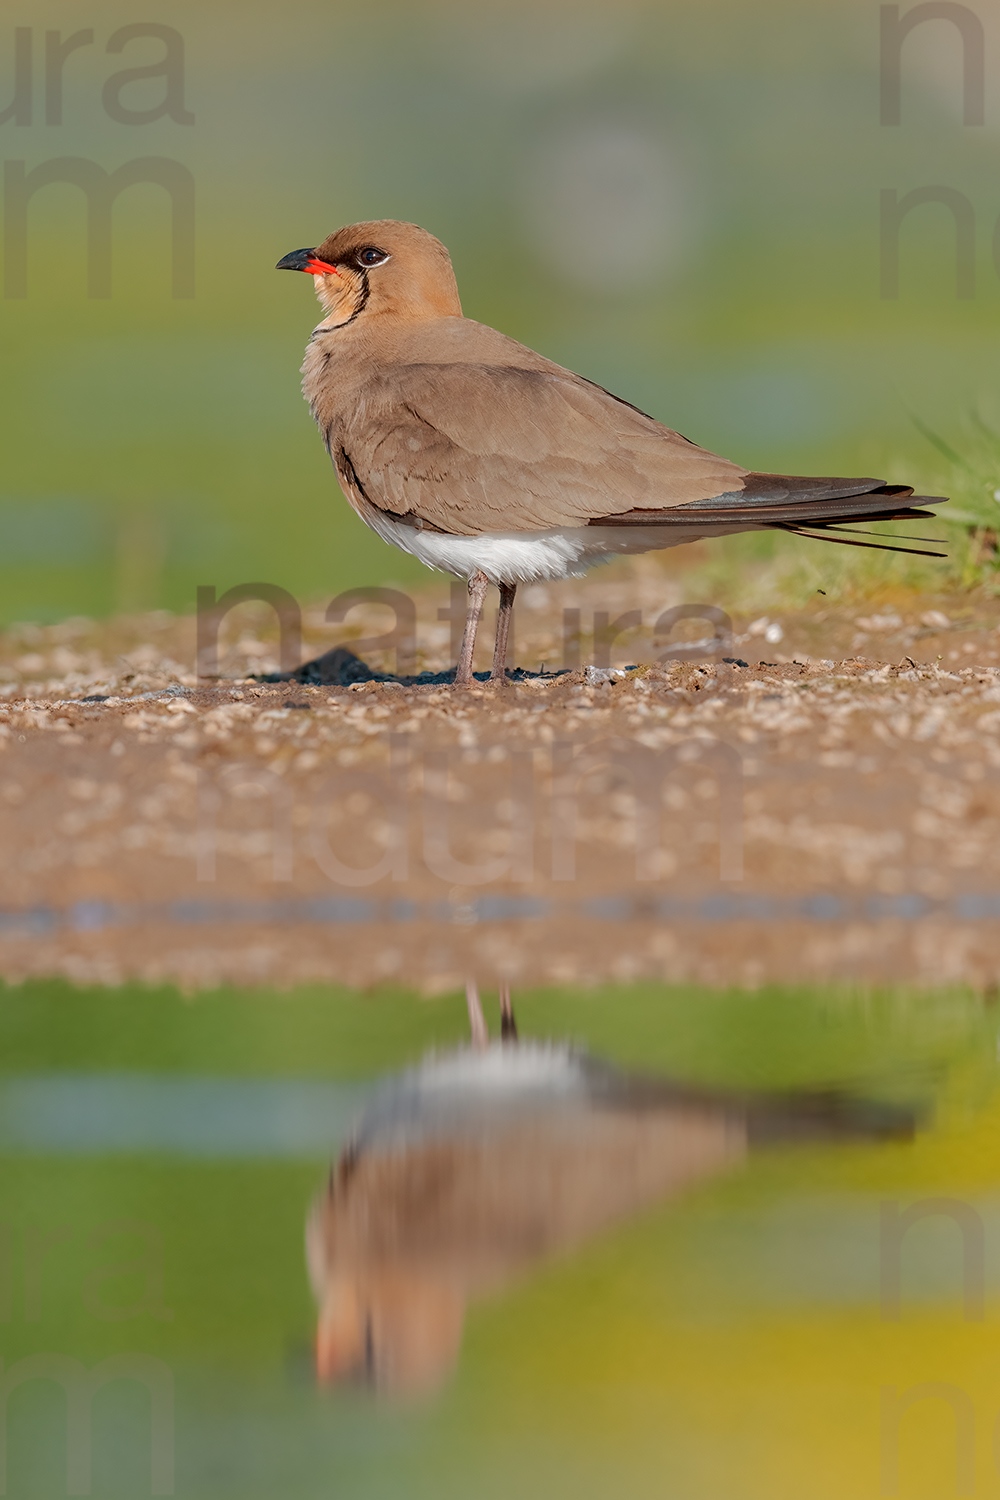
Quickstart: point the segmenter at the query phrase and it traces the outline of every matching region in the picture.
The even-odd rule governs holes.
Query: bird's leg
[[[468,605],[465,625],[460,653],[454,681],[456,686],[470,686],[473,681],[473,659],[477,632],[489,579],[482,571],[476,570],[468,578]]]
[[[510,987],[509,983],[501,983],[499,990],[501,1017],[501,1041],[517,1041],[518,1037],[517,1028],[512,1006]]]
[[[481,1005],[477,983],[473,980],[466,980],[466,996],[470,1027],[472,1044],[475,1049],[480,1050],[487,1048],[489,1044],[489,1036],[486,1021]]]
[[[491,681],[505,682],[509,632],[517,584],[500,584],[499,586],[500,601],[496,627],[495,646],[491,675]]]

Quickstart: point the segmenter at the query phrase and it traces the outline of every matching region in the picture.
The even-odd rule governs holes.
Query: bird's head
[[[315,1349],[315,1370],[321,1385],[357,1380],[380,1393],[404,1397],[428,1394],[440,1386],[458,1359],[465,1312],[465,1294],[453,1275],[404,1254],[376,1253],[369,1240],[381,1218],[377,1199],[378,1163],[373,1184],[349,1149],[331,1174],[326,1191],[316,1198],[306,1223],[306,1255],[311,1285],[319,1307]]]
[[[334,327],[388,316],[409,319],[461,316],[461,306],[448,249],[431,234],[412,224],[387,219],[354,224],[334,232],[315,248],[292,251],[277,262],[277,268],[310,273],[329,326]]]
[[[463,1293],[445,1280],[402,1265],[332,1270],[325,1286],[317,1326],[315,1351],[317,1379],[324,1385],[355,1379],[384,1394],[405,1398],[429,1394],[438,1388],[456,1363],[461,1342],[465,1307]]]

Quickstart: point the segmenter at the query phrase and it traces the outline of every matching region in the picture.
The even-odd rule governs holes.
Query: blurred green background
[[[297,387],[302,346],[319,313],[308,280],[273,273],[278,256],[363,216],[411,218],[437,233],[452,249],[466,310],[608,386],[702,443],[761,469],[875,473],[940,487],[942,457],[912,423],[914,415],[958,449],[977,418],[983,451],[962,482],[966,500],[988,524],[1000,471],[996,322],[1000,288],[991,248],[1000,205],[1000,18],[981,7],[986,124],[963,124],[963,45],[957,27],[940,19],[920,25],[903,44],[902,124],[880,125],[879,5],[872,0],[613,0],[299,0],[295,6],[41,0],[13,3],[0,26],[0,130],[8,174],[72,155],[109,170],[150,155],[182,164],[196,184],[195,296],[172,298],[169,203],[164,188],[140,182],[114,205],[112,296],[89,298],[84,194],[71,183],[42,187],[28,208],[27,295],[1,301],[0,619],[42,619],[152,607],[192,608],[195,586],[263,578],[316,598],[355,584],[427,579],[422,569],[366,532],[344,504]],[[183,44],[183,107],[194,119],[113,120],[102,98],[112,74],[158,63],[166,44],[148,35],[106,52],[118,28],[149,21],[173,28]],[[916,207],[902,225],[899,298],[880,297],[880,191],[929,187],[961,193],[974,222],[975,280],[971,296],[956,296],[955,222],[939,202]],[[94,34],[64,59],[61,124],[46,89],[45,32]],[[113,112],[156,113],[167,92],[163,75],[114,85]],[[31,31],[32,57],[15,112],[15,27]],[[20,242],[8,185],[5,213],[8,276]]]

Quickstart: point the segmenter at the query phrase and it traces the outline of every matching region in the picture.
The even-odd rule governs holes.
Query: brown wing
[[[342,433],[345,465],[368,500],[397,517],[419,520],[448,533],[462,535],[573,526],[644,510],[658,511],[740,492],[747,471],[706,451],[610,394],[567,372],[478,363],[397,365],[367,384]]]

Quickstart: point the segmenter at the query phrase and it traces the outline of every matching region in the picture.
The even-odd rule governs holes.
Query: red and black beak
[[[285,255],[276,265],[276,269],[285,269],[299,271],[314,275],[341,274],[335,266],[318,258],[314,249],[305,248],[293,251]]]

